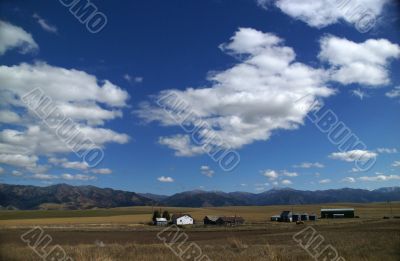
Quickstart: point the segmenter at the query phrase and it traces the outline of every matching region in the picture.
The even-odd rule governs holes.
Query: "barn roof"
[[[321,211],[329,211],[327,212],[332,211],[354,211],[354,208],[340,208],[336,209],[321,209]]]
[[[205,216],[204,220],[205,218],[206,220],[206,218],[211,221],[215,221],[214,222],[218,220],[219,216]]]

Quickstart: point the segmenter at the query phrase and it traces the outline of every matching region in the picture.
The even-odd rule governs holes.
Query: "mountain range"
[[[374,190],[354,189],[349,188],[313,191],[305,191],[286,188],[274,189],[261,193],[257,194],[245,192],[232,192],[228,193],[217,191],[207,191],[197,190],[178,193],[171,196],[159,195],[147,193],[137,193],[92,186],[73,186],[65,184],[61,184],[44,187],[18,185],[0,184],[0,208],[5,209],[79,209],[104,208],[134,206],[157,205],[183,207],[207,207],[230,206],[249,206],[299,204],[312,204],[346,202],[363,203],[389,201],[400,201],[400,187],[394,187],[382,188]]]

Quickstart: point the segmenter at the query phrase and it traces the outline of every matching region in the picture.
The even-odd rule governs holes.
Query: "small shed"
[[[321,209],[321,218],[354,218],[354,208],[343,208],[341,209]]]
[[[168,224],[168,222],[166,218],[156,218],[155,225],[160,226],[167,226]]]
[[[174,214],[172,217],[172,222],[176,225],[192,225],[194,222],[193,218],[188,214]]]
[[[309,220],[309,216],[308,213],[302,213],[301,215],[301,219],[299,220],[304,221],[308,221]]]
[[[222,216],[224,217],[219,217],[216,222],[219,225],[227,225],[231,226],[240,225],[244,223],[244,219],[242,217],[234,216]]]
[[[219,216],[205,216],[203,220],[204,224],[207,225],[216,225],[217,223],[217,219],[218,221]]]
[[[301,214],[297,213],[293,213],[292,216],[292,221],[295,222],[302,220],[301,219]]]
[[[280,221],[280,215],[273,215],[275,216],[271,216],[271,221]]]
[[[292,222],[292,212],[290,211],[283,211],[280,216],[280,221],[283,222]]]
[[[309,216],[309,220],[312,221],[316,221],[318,218],[316,214],[310,214]]]

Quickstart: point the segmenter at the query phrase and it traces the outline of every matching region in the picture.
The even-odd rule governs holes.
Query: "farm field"
[[[198,224],[180,229],[189,238],[182,247],[187,246],[191,243],[196,243],[211,260],[313,260],[306,250],[302,249],[292,236],[310,225],[324,238],[323,246],[331,244],[345,260],[400,260],[400,219],[383,219],[383,216],[390,216],[390,209],[386,203],[362,204],[344,204],[333,204],[293,206],[293,211],[318,213],[321,207],[354,207],[359,218],[348,219],[309,221],[304,224],[269,222],[269,216],[279,214],[281,210],[292,209],[292,206],[237,207],[205,208],[166,208],[172,213],[189,213],[199,222],[205,215],[237,215],[245,218],[246,225],[231,227],[207,226]],[[0,228],[0,260],[42,260],[21,240],[21,236],[34,226],[40,226],[52,239],[51,246],[59,244],[73,260],[181,260],[156,236],[163,228],[147,225],[152,211],[152,207],[134,207],[101,210],[71,211],[9,211],[1,212]],[[392,214],[400,217],[400,203],[392,203]]]

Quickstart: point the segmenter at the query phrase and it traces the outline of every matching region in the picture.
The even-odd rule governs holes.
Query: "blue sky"
[[[169,194],[193,189],[260,192],[276,187],[312,190],[348,187],[372,189],[400,185],[400,144],[399,139],[400,77],[398,73],[400,62],[400,33],[399,6],[393,1],[353,1],[348,13],[335,6],[325,4],[323,0],[298,2],[286,0],[270,1],[253,0],[161,1],[151,0],[117,4],[104,1],[91,1],[108,20],[101,32],[92,33],[60,1],[3,1],[0,5],[0,132],[0,182],[16,184],[49,185],[63,182],[76,185],[92,185],[141,192]],[[98,166],[91,168],[74,153],[19,101],[22,95],[38,87],[104,151],[104,158]],[[218,136],[224,140],[221,150],[233,149],[240,156],[240,163],[231,171],[226,171],[190,139],[190,135],[161,108],[154,102],[163,95],[175,93],[186,102],[201,122],[209,124]],[[317,101],[326,110],[331,110],[366,147],[342,150],[306,116],[314,112],[305,106]],[[367,32],[360,32],[360,16],[356,7],[361,7],[377,21]],[[354,162],[360,159],[377,161],[366,171],[359,170]],[[307,96],[306,102],[295,103],[302,96]]]

